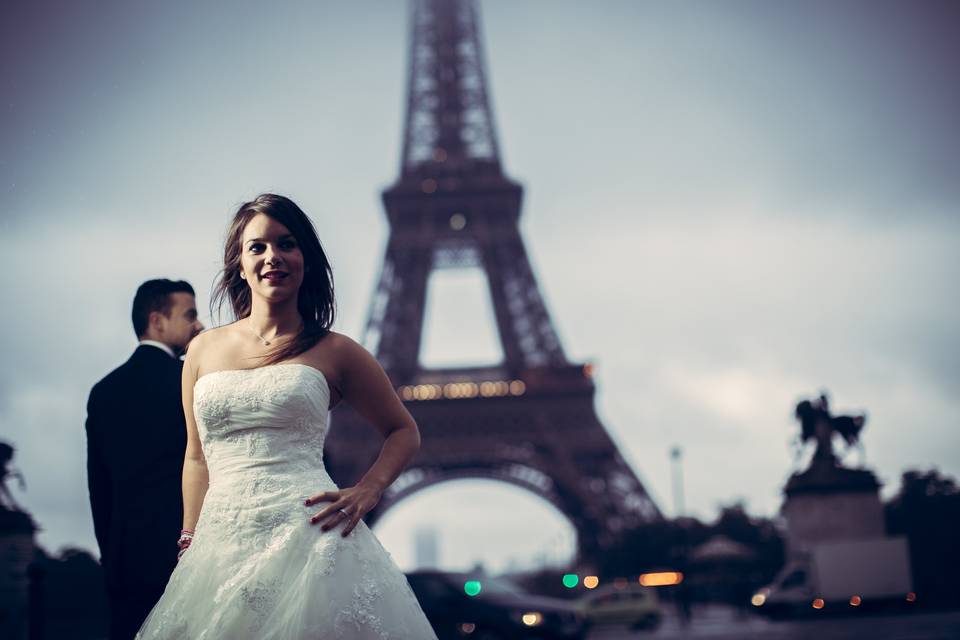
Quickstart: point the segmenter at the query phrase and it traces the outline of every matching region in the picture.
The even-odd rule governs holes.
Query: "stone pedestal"
[[[883,508],[879,495],[880,484],[873,473],[865,469],[851,469],[838,466],[833,460],[821,458],[815,460],[808,470],[792,475],[784,490],[785,498],[781,511],[786,523],[786,543],[789,556],[801,554],[815,544],[830,541],[876,538],[885,536],[885,528]]]

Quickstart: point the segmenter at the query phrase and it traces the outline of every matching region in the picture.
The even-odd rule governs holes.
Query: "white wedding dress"
[[[329,387],[321,371],[308,365],[288,363],[243,370],[228,370],[202,375],[194,387],[194,412],[209,472],[209,483],[192,544],[175,569],[162,596],[141,627],[137,639],[241,640],[245,639],[420,640],[436,638],[402,572],[363,521],[344,539],[341,524],[326,532],[308,518],[329,503],[304,506],[305,499],[322,491],[338,489],[323,467],[322,452],[327,427]]]

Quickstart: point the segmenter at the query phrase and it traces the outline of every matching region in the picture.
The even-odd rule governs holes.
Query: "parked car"
[[[611,584],[596,589],[583,596],[578,603],[579,610],[590,625],[626,625],[636,630],[643,629],[654,629],[660,624],[662,617],[658,596],[655,589],[633,584],[619,588]]]
[[[439,640],[457,639],[492,640],[534,639],[549,640],[582,640],[586,635],[588,627],[574,602],[529,594],[506,580],[468,573],[447,572],[422,570],[408,573],[407,578]]]

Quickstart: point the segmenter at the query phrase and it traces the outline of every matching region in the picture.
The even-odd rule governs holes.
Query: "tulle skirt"
[[[135,637],[139,640],[238,640],[245,639],[428,640],[436,637],[401,571],[363,521],[344,539],[341,524],[326,533],[307,519],[324,505],[302,506],[307,494],[299,495],[288,482],[278,483],[267,478],[243,489],[246,496],[208,490],[193,542],[178,564],[163,594]]]

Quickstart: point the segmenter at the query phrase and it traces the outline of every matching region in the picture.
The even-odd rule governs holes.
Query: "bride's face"
[[[304,268],[304,258],[296,240],[287,227],[265,214],[257,214],[248,222],[241,236],[241,275],[247,282],[254,297],[260,297],[269,302],[279,302],[296,295],[303,280]]]

